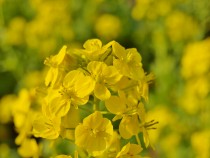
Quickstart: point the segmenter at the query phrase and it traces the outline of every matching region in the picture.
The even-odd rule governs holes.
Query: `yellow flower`
[[[188,15],[183,12],[175,10],[176,11],[171,12],[168,16],[165,21],[166,29],[166,33],[167,31],[168,36],[172,42],[175,42],[183,40],[192,39],[196,37],[200,32],[199,31],[199,25],[196,20],[192,18],[194,17]]]
[[[83,105],[87,103],[89,99],[89,96],[92,92],[95,86],[95,81],[89,76],[85,76],[82,71],[76,70],[72,70],[74,71],[70,71],[65,77],[63,81],[63,86],[60,90],[59,93],[62,94],[58,96],[60,101],[59,101],[58,105],[54,104],[54,106],[58,106],[57,108],[58,110],[62,110],[62,107],[65,112],[61,115],[65,115],[68,111],[70,109],[70,105],[74,105],[76,107],[79,105]]]
[[[38,157],[39,155],[39,148],[37,143],[35,139],[27,139],[29,138],[25,139],[24,141],[18,149],[18,153],[23,157]]]
[[[117,131],[114,131],[112,138],[109,143],[110,144],[109,146],[102,155],[101,155],[96,158],[112,158],[116,157],[117,154],[120,150],[120,138],[121,138]]]
[[[140,103],[138,109],[138,113],[140,120],[141,124],[140,125],[140,130],[143,134],[143,139],[146,147],[148,147],[150,143],[150,140],[148,130],[153,129],[157,129],[154,127],[152,127],[158,123],[159,122],[157,122],[153,120],[152,120],[148,122],[146,122],[146,114],[144,106],[142,103]]]
[[[33,128],[33,132],[34,136],[39,137],[50,139],[54,139],[58,138],[59,134],[60,134],[60,130],[61,118],[59,117],[55,117],[51,118],[46,116],[42,114],[40,114],[40,116],[39,114],[35,120],[34,119]]]
[[[123,138],[128,139],[134,135],[135,135],[139,133],[139,127],[140,123],[138,117],[138,107],[140,103],[134,101],[127,98],[126,97],[124,92],[119,92],[119,96],[112,96],[107,100],[105,101],[105,105],[109,112],[110,112],[117,115],[113,118],[113,121],[117,120],[122,118],[122,119],[119,126],[119,130],[120,134]]]
[[[95,28],[97,35],[98,35],[103,38],[107,40],[112,39],[116,39],[119,34],[121,30],[121,24],[120,19],[116,16],[114,16],[110,14],[103,14],[103,15],[99,17],[97,21],[96,20]]]
[[[97,98],[101,100],[105,100],[109,98],[111,95],[110,91],[109,91],[108,87],[113,85],[119,81],[122,76],[118,73],[115,67],[111,66],[107,66],[105,63],[97,61],[91,61],[87,66],[87,70],[91,73],[91,77],[96,81],[96,84],[94,89],[94,93]]]
[[[46,59],[44,62],[44,64],[50,66],[50,68],[46,76],[45,80],[45,84],[47,87],[51,83],[52,88],[56,83],[57,82],[59,82],[59,80],[62,75],[61,71],[59,71],[59,68],[61,68],[61,65],[64,60],[66,53],[67,46],[63,46],[62,48],[57,55],[53,56],[50,56],[52,57]]]
[[[191,137],[191,142],[193,149],[195,152],[197,157],[201,158],[205,158],[210,157],[210,149],[209,151],[210,145],[210,130],[208,129],[209,130],[204,130],[197,132],[193,133]],[[202,139],[202,144],[201,142]]]
[[[210,44],[210,38],[208,38],[205,40],[189,44],[186,48],[182,59],[182,66],[181,73],[182,71],[182,76],[186,79],[194,78],[196,76],[200,76],[205,75],[209,73],[210,65]],[[199,56],[198,54],[199,51]],[[192,68],[193,66],[193,70]]]
[[[139,145],[135,144],[131,144],[129,143],[125,145],[117,155],[117,157],[115,158],[143,158],[138,154],[144,149]]]
[[[103,118],[102,114],[99,112],[97,111],[95,112],[84,119],[82,124],[80,124],[76,127],[75,132],[75,144],[82,148],[83,148],[88,151],[88,153],[94,156],[96,156],[102,154],[107,148],[111,139],[112,139],[113,131],[113,127],[110,120]]]
[[[135,80],[139,80],[143,78],[144,76],[144,71],[142,67],[141,58],[140,54],[139,54],[135,48],[127,49],[126,49],[119,44],[120,43],[115,42],[114,41],[112,45],[113,51],[113,55],[114,53],[115,57],[113,61],[113,64],[119,72],[123,75],[131,78]]]
[[[55,116],[60,117],[65,116],[68,112],[71,106],[72,105],[76,107],[76,109],[78,105],[83,105],[87,103],[88,102],[90,93],[93,91],[95,84],[94,80],[90,77],[89,76],[85,76],[82,71],[76,70],[72,70],[74,71],[71,71],[64,77],[63,82],[63,86],[58,89],[48,89],[48,94],[44,101],[42,108],[43,114],[44,112],[46,116],[55,117]]]
[[[139,124],[140,124],[138,119],[138,115],[136,114],[132,115],[125,115],[122,119],[119,126],[119,130],[120,134],[124,139],[128,139],[132,137],[133,135],[137,135],[140,131],[139,128]]]
[[[35,112],[32,110],[28,111],[28,112],[24,119],[24,123],[21,127],[20,129],[17,129],[18,135],[15,139],[15,143],[18,145],[21,145],[24,141],[25,139],[31,135],[32,126],[37,114],[37,112]]]
[[[53,96],[46,97],[44,101],[43,100],[42,109],[42,113],[47,116],[52,118],[53,117],[58,116],[56,117],[61,117],[65,115],[66,115],[70,108],[70,105],[66,104],[67,103],[63,100],[62,100],[57,96],[61,95],[56,91],[54,91],[50,92],[55,94],[50,94]]]
[[[86,58],[92,61],[94,60],[98,60],[108,49],[111,46],[112,42],[110,42],[107,44],[103,46],[102,47],[102,42],[98,39],[89,39],[91,40],[87,40],[84,44],[83,47],[86,49],[82,50],[79,51],[81,51],[83,55],[85,55]]]
[[[18,97],[14,102],[14,104],[12,108],[12,114],[14,118],[14,122],[15,126],[17,129],[21,129],[24,126],[25,120],[29,111],[30,111],[30,107],[32,102],[31,97],[32,99],[32,95],[31,92],[25,89],[23,89],[19,92]]]

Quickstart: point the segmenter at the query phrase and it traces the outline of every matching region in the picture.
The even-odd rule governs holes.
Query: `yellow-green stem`
[[[138,134],[135,135],[137,143],[140,145],[141,145],[140,140]]]
[[[98,111],[99,109],[99,101],[94,95],[94,100],[93,109],[94,111]]]

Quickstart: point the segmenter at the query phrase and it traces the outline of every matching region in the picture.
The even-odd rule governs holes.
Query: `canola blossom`
[[[143,133],[145,146],[149,147],[149,136],[147,132],[149,126],[157,123],[150,124],[145,121],[145,104],[148,100],[149,85],[154,78],[152,74],[147,74],[142,67],[141,56],[135,48],[127,49],[122,46],[116,41],[112,41],[105,45],[98,39],[90,39],[84,43],[84,49],[78,49],[70,52],[65,45],[58,54],[46,59],[45,63],[49,68],[45,80],[45,94],[42,99],[41,112],[36,118],[33,124],[33,136],[49,139],[58,139],[59,136],[69,139],[75,143],[79,156],[83,150],[86,156],[101,157],[105,157],[108,155],[112,157],[126,157],[126,155],[136,155],[133,157],[142,157],[138,154],[143,150],[138,134]],[[113,142],[120,142],[131,139],[132,135],[136,137],[136,144],[128,144],[122,148],[113,146]],[[78,116],[82,120],[69,127],[69,122],[75,122],[73,115]],[[70,58],[75,58],[74,67],[71,64]],[[113,124],[120,119],[120,123],[115,128]],[[67,155],[59,155],[56,157],[70,157]],[[69,115],[68,113],[74,108],[74,112]],[[81,112],[87,112],[85,116]]]
[[[146,118],[145,106],[148,102],[149,86],[155,75],[144,72],[141,55],[135,48],[126,49],[114,40],[104,45],[99,39],[91,39],[86,41],[83,45],[84,49],[69,49],[65,44],[57,54],[46,58],[44,63],[48,68],[43,83],[36,88],[36,93],[25,90],[21,91],[18,98],[16,98],[16,105],[14,105],[12,113],[16,129],[19,134],[16,139],[16,144],[19,145],[18,152],[22,157],[37,157],[41,156],[46,145],[44,141],[49,140],[53,143],[61,140],[66,140],[72,143],[74,147],[73,156],[65,153],[59,153],[52,155],[58,158],[76,158],[80,157],[117,158],[131,157],[138,158],[142,157],[140,154],[143,149],[142,144],[147,148],[150,144],[148,130],[156,127],[149,128],[158,122],[146,122]],[[25,105],[24,109],[19,106]],[[123,147],[126,141],[128,144]],[[143,139],[139,136],[143,134]],[[36,141],[41,139],[42,141]]]

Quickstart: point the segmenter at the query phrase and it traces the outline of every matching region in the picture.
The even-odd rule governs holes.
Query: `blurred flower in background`
[[[5,0],[0,0],[0,158],[14,157],[39,157],[40,153],[43,158],[58,154],[74,154],[75,147],[71,142],[61,139],[54,141],[43,140],[33,138],[31,130],[34,117],[40,109],[39,97],[45,96],[46,90],[41,88],[44,84],[44,77],[47,72],[44,66],[44,59],[48,56],[56,54],[63,45],[67,45],[71,51],[76,47],[81,48],[85,40],[93,38],[99,38],[105,43],[115,40],[127,48],[137,48],[141,54],[144,71],[155,73],[155,83],[151,85],[149,100],[145,108],[149,110],[147,121],[154,117],[159,123],[156,130],[148,130],[154,149],[150,148],[142,153],[153,158],[168,158],[187,157],[210,158],[210,52],[210,2],[206,0],[199,1],[189,0],[118,0],[112,1],[104,0]],[[73,137],[67,131],[63,131],[63,137]],[[29,146],[32,150],[28,151]]]

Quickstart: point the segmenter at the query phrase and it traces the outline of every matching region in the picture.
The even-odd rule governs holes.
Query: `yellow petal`
[[[126,109],[125,101],[124,103],[123,100],[117,96],[112,96],[107,100],[105,101],[105,105],[109,112],[113,113],[114,114],[122,114]]]
[[[99,84],[97,83],[94,90],[94,93],[97,98],[101,100],[106,100],[110,98],[111,94],[109,90],[102,84]]]
[[[63,118],[62,116],[62,126],[64,126],[66,128],[74,128],[79,124],[80,120],[80,114],[78,109],[72,108],[68,111],[67,116],[66,114]]]
[[[74,136],[75,131],[73,130],[68,129],[61,127],[60,136],[65,139],[74,140],[75,138],[75,134]]]
[[[128,124],[124,122],[127,120],[121,120],[119,127],[119,131],[121,136],[125,139],[128,139],[132,137],[132,135],[129,131],[128,133],[127,127],[128,129],[127,125]]]
[[[122,76],[114,66],[109,66],[103,71],[105,72],[102,72],[105,79],[105,82],[111,85],[115,84],[117,82],[121,79]]]
[[[142,67],[140,66],[133,66],[129,65],[130,75],[130,77],[136,80],[140,80],[144,78],[145,74],[145,73]]]
[[[78,105],[83,105],[87,103],[89,99],[89,96],[87,96],[83,98],[75,97],[71,98],[71,104],[75,106],[76,109]]]
[[[85,147],[87,145],[87,141],[89,136],[89,132],[87,128],[86,128],[81,124],[80,124],[76,127],[75,132],[75,144],[80,147]]]
[[[139,133],[139,124],[137,115],[133,115],[135,116],[124,116],[120,123],[119,127],[120,135],[125,139],[129,139],[130,137]]]
[[[105,70],[107,67],[107,65],[105,63],[96,61],[94,61],[90,62],[87,66],[87,69],[93,76],[97,81],[97,76],[101,75]]]
[[[138,114],[140,118],[141,123],[144,123],[145,122],[146,114],[144,105],[141,101],[138,105]]]
[[[82,76],[84,77],[78,78],[78,80],[76,82],[75,86],[75,90],[77,94],[78,97],[82,98],[91,94],[95,86],[95,82],[91,77],[87,76]]]
[[[119,73],[125,76],[126,76],[130,77],[131,75],[131,73],[128,65],[124,62],[118,59],[114,59],[113,62],[114,67],[119,71]]]
[[[148,147],[150,142],[149,135],[146,129],[144,127],[143,130],[143,137],[146,149]]]
[[[133,153],[131,154],[136,155],[140,153],[143,149],[140,145],[134,144],[130,144],[130,146],[129,153]]]
[[[136,66],[142,66],[141,60],[142,60],[140,53],[139,54],[136,48],[129,48],[131,49],[126,49],[126,57],[127,61],[130,61],[136,64]]]
[[[88,141],[92,143],[90,144],[88,150],[86,150],[94,156],[98,156],[102,154],[106,148],[106,141],[98,139],[95,139],[93,136],[91,141],[91,139]]]
[[[50,68],[47,73],[46,77],[45,78],[45,85],[48,86],[49,86],[50,82],[52,82],[54,74],[53,70],[54,72],[54,68]]]
[[[113,42],[112,45],[113,52],[118,58],[122,60],[122,59],[126,58],[126,55],[125,48],[121,46],[118,42]]]
[[[60,131],[60,127],[61,119],[62,118],[56,117],[52,119],[50,119],[46,117],[43,115],[39,115],[35,120],[33,124],[33,132],[36,137],[40,137],[50,139],[56,139],[59,135]]]
[[[34,157],[38,156],[38,153],[39,149],[35,139],[25,139],[24,141],[18,149],[18,153],[23,157]]]
[[[135,144],[131,144],[129,143],[124,146],[123,147],[119,153],[117,154],[117,158],[121,157],[122,156],[126,156],[126,158],[132,158],[130,157],[135,158],[143,158],[139,155],[136,154],[138,154],[143,150],[140,145]]]
[[[42,109],[44,114],[47,116],[56,117],[54,116],[60,117],[65,116],[69,110],[70,108],[70,102],[67,102],[60,97],[56,97],[54,98],[47,103],[45,104],[43,104]]]
[[[88,40],[84,43],[83,47],[88,50],[92,51],[96,51],[100,49],[101,49],[102,45],[102,42],[98,39],[91,39],[89,40]]]
[[[126,155],[129,151],[130,147],[130,143],[129,143],[124,146],[123,147],[119,153],[117,154],[117,158],[121,156]]]
[[[124,118],[123,117],[123,115],[117,115],[111,120],[114,121]]]
[[[113,132],[113,127],[110,120],[103,118],[102,114],[99,112],[97,111],[92,114],[88,116],[83,120],[83,124],[80,124],[76,127],[75,132],[75,144],[83,148],[88,151],[88,153],[94,156],[97,156],[101,154],[107,148],[109,143],[112,138]]]
[[[101,122],[103,119],[103,117],[101,113],[97,111],[87,117],[85,119],[84,117],[83,124],[84,124],[90,127],[91,128],[92,128],[101,124]]]
[[[79,79],[84,77],[84,75],[81,71],[77,70],[73,70],[69,72],[68,72],[64,78],[63,82],[63,86],[66,88],[70,88],[74,87],[76,81]]]
[[[135,135],[139,133],[139,123],[138,116],[136,115],[131,115],[133,116],[125,117],[123,118],[127,119],[127,131],[133,135]]]
[[[65,55],[66,55],[66,51],[67,47],[65,44],[61,49],[58,54],[52,57],[52,62],[55,63],[57,64],[55,65],[57,65],[61,64],[64,59]]]

